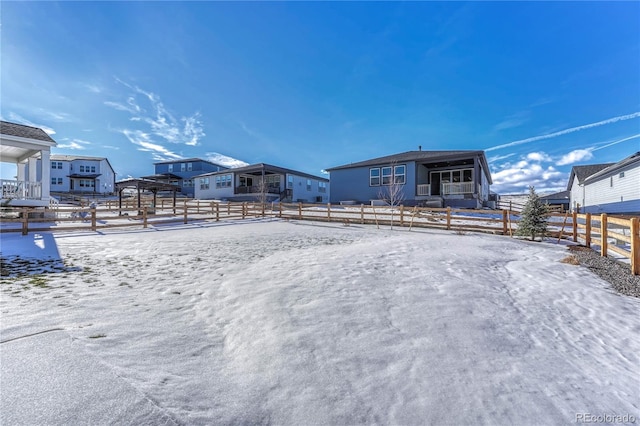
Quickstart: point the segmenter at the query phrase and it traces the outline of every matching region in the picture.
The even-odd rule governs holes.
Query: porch
[[[0,162],[14,164],[17,171],[14,179],[2,179],[0,183],[2,192],[0,202],[4,205],[19,207],[47,207],[50,202],[50,149],[57,144],[41,129],[33,127],[2,121],[0,129]]]

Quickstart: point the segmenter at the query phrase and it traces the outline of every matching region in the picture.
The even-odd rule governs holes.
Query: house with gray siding
[[[210,172],[216,172],[229,169],[226,166],[198,158],[189,158],[187,159],[173,160],[154,163],[155,171],[153,175],[147,176],[143,176],[142,178],[175,185],[179,187],[182,194],[188,197],[195,197],[195,186],[196,182],[194,178],[199,175]]]
[[[116,174],[111,164],[107,158],[103,157],[97,157],[70,155],[51,155],[50,186],[51,192],[60,193],[98,194],[105,195],[115,193],[115,184]]]
[[[285,168],[263,163],[198,175],[194,178],[195,184],[195,199],[213,199],[235,201],[256,201],[264,194],[266,201],[298,202],[311,203],[327,203],[329,199],[329,179]]]
[[[488,205],[492,180],[484,151],[424,151],[420,150],[396,154],[329,168],[332,189],[330,199],[332,203],[359,203],[366,204],[380,202],[391,185],[398,185],[402,187],[403,204],[407,206],[420,205],[435,207],[480,208]]]
[[[581,213],[635,214],[640,214],[640,151],[616,163],[601,164],[581,166],[573,166],[568,183],[568,189],[570,193],[572,209]]]

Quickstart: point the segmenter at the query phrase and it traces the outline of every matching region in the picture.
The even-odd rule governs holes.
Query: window
[[[394,183],[404,185],[406,181],[406,166],[404,165],[394,166]]]
[[[610,179],[610,187],[613,187],[613,176],[611,176]]]
[[[193,170],[192,163],[187,163],[187,171],[191,171]]]
[[[227,174],[225,175],[220,175],[215,177],[216,188],[220,188],[231,187],[232,185],[232,176],[231,174]]]
[[[86,179],[80,179],[79,181],[79,185],[80,187],[89,188],[93,188],[95,185],[95,181]]]
[[[620,172],[619,177],[620,178],[624,178],[625,175],[624,172]]]
[[[91,167],[91,171],[89,172],[94,173],[96,172],[96,166],[91,166],[90,169]]]
[[[318,185],[318,191],[321,193],[326,193],[327,185],[327,183],[325,182],[319,182]]]
[[[307,179],[307,191],[311,191],[311,180],[309,179]]]
[[[205,178],[200,178],[200,188],[201,190],[205,190],[209,189],[209,178],[207,177]]]
[[[382,185],[388,185],[392,183],[392,167],[383,167],[381,168],[382,176]]]
[[[379,186],[380,184],[380,169],[378,168],[373,168],[371,169],[370,170],[370,186]]]
[[[280,189],[280,175],[269,175],[265,177],[266,179],[267,184],[268,188],[273,189]]]
[[[186,171],[186,163],[180,163],[180,169],[182,172]]]
[[[168,167],[168,172],[173,172],[173,164],[169,164]]]
[[[56,185],[57,183],[57,178],[53,177],[51,179],[51,183],[52,185]]]
[[[287,178],[287,189],[292,189],[293,187],[294,178],[293,175],[288,175]]]
[[[79,171],[81,172],[79,173],[84,173],[85,171],[85,167],[84,165],[80,165]]]
[[[51,162],[51,168],[54,169],[62,169],[62,162],[58,162],[54,161],[55,162]]]
[[[194,185],[193,180],[191,179],[185,179],[184,178],[182,187],[193,187]]]
[[[63,185],[63,178],[58,178],[57,183],[59,185]]]

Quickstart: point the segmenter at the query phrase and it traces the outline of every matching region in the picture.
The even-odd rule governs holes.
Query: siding
[[[320,197],[322,203],[327,203],[330,199],[330,186],[327,181],[327,192],[325,193],[320,192],[318,185],[320,181],[315,179],[311,179],[311,191],[307,191],[307,180],[308,178],[289,173],[285,177],[284,185],[282,188],[286,187],[289,176],[293,176],[293,184],[292,191],[293,189],[292,201],[297,202],[295,201],[301,200],[305,202],[317,202],[318,197]]]
[[[640,200],[640,164],[631,164],[628,168],[615,171],[614,173],[605,176],[601,179],[594,182],[587,182],[585,186],[585,206],[589,206],[606,205],[614,203],[622,203],[634,200]],[[619,176],[620,172],[624,172],[624,177]]]
[[[578,177],[574,176],[573,182],[571,186],[570,195],[570,209],[573,210],[584,206],[584,193],[583,188],[579,184]]]
[[[332,203],[336,203],[353,200],[359,203],[367,204],[373,199],[379,199],[381,190],[384,191],[387,186],[369,186],[369,170],[374,167],[380,167],[389,166],[389,163],[356,168],[335,170],[331,171],[331,184],[330,199]],[[408,162],[406,163],[398,163],[397,165],[406,164],[406,183],[403,191],[405,200],[411,200],[415,199],[416,191],[416,162]]]

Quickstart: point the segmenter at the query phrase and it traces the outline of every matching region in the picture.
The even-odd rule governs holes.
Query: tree
[[[524,236],[530,236],[533,242],[538,234],[542,239],[547,231],[547,220],[548,206],[542,202],[536,193],[534,187],[530,185],[529,190],[529,196],[525,205],[521,213],[521,218],[515,235]]]
[[[395,175],[396,163],[391,163],[391,181],[387,184],[384,182],[380,182],[384,185],[378,194],[379,199],[383,200],[391,209],[391,229],[393,229],[394,211],[404,200],[404,182],[402,181]]]

